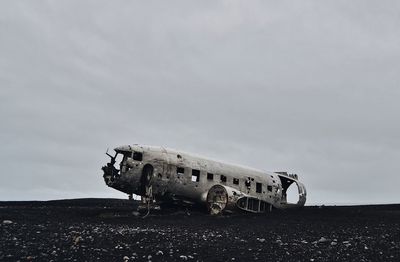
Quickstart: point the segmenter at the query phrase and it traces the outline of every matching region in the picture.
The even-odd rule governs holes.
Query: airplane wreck
[[[158,202],[179,203],[189,205],[200,204],[206,206],[210,214],[219,214],[223,212],[232,212],[236,210],[241,210],[256,213],[263,213],[268,212],[275,208],[280,209],[305,206],[306,198],[306,188],[298,179],[298,175],[285,172],[267,172],[225,163],[200,157],[190,154],[160,147],[136,145],[115,147],[115,155],[107,154],[111,160],[107,165],[102,167],[104,180],[108,186],[125,193],[132,197],[132,194],[141,196],[142,202],[148,206]],[[292,185],[296,185],[298,190],[298,203],[287,203],[287,190]]]

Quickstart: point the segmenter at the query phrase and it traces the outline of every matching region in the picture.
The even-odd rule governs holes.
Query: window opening
[[[132,157],[134,160],[138,161],[142,161],[143,159],[143,154],[139,152],[135,152],[134,150]]]
[[[192,176],[191,181],[194,182],[199,182],[200,178],[200,171],[195,169],[192,169]]]
[[[220,178],[221,182],[226,182],[227,181],[227,177],[223,175],[221,175]]]
[[[262,193],[262,184],[257,182],[256,185],[256,193]]]
[[[251,184],[250,177],[249,179],[245,181],[245,185],[249,190],[251,186]]]
[[[207,180],[213,180],[214,176],[214,174],[212,173],[207,173]]]
[[[184,168],[180,167],[177,167],[177,174],[178,176],[182,175],[183,177],[184,173]]]
[[[239,179],[235,178],[233,178],[233,184],[238,185],[239,185]]]

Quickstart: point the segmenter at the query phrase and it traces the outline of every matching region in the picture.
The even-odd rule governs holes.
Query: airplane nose
[[[114,181],[116,177],[118,174],[118,170],[110,163],[109,163],[101,168],[103,172],[103,176],[104,180],[107,185],[111,185]]]

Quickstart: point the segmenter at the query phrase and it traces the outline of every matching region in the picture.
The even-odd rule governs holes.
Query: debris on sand
[[[398,232],[400,232],[400,205],[365,207],[327,207],[321,210],[315,207],[306,207],[299,211],[273,212],[268,216],[256,216],[242,215],[213,217],[192,211],[190,218],[184,214],[171,213],[154,215],[146,219],[137,219],[132,213],[137,207],[131,202],[115,201],[110,203],[105,200],[92,203],[87,200],[83,204],[76,200],[60,203],[36,202],[28,205],[24,203],[12,206],[10,203],[0,202],[0,261],[86,261],[90,260],[101,261],[216,261],[237,261],[262,260],[263,254],[268,254],[268,261],[290,261],[294,260],[305,261],[375,261],[377,257],[382,261],[400,261],[400,245]],[[119,216],[101,217],[97,214],[104,213],[104,205],[110,213],[126,214],[130,216]]]

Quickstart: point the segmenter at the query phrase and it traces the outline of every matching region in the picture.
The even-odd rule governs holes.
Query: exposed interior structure
[[[131,146],[116,147],[114,156],[107,154],[112,160],[102,168],[104,173],[103,177],[107,185],[130,195],[135,194],[142,196],[143,202],[150,203],[157,201],[174,201],[179,200],[186,203],[197,203],[206,205],[210,213],[215,214],[227,211],[241,210],[256,213],[267,212],[275,208],[302,207],[306,200],[306,191],[304,185],[299,182],[297,175],[284,172],[267,172],[220,162],[161,147],[155,147],[135,145]],[[288,192],[297,187],[298,198],[288,203]]]

